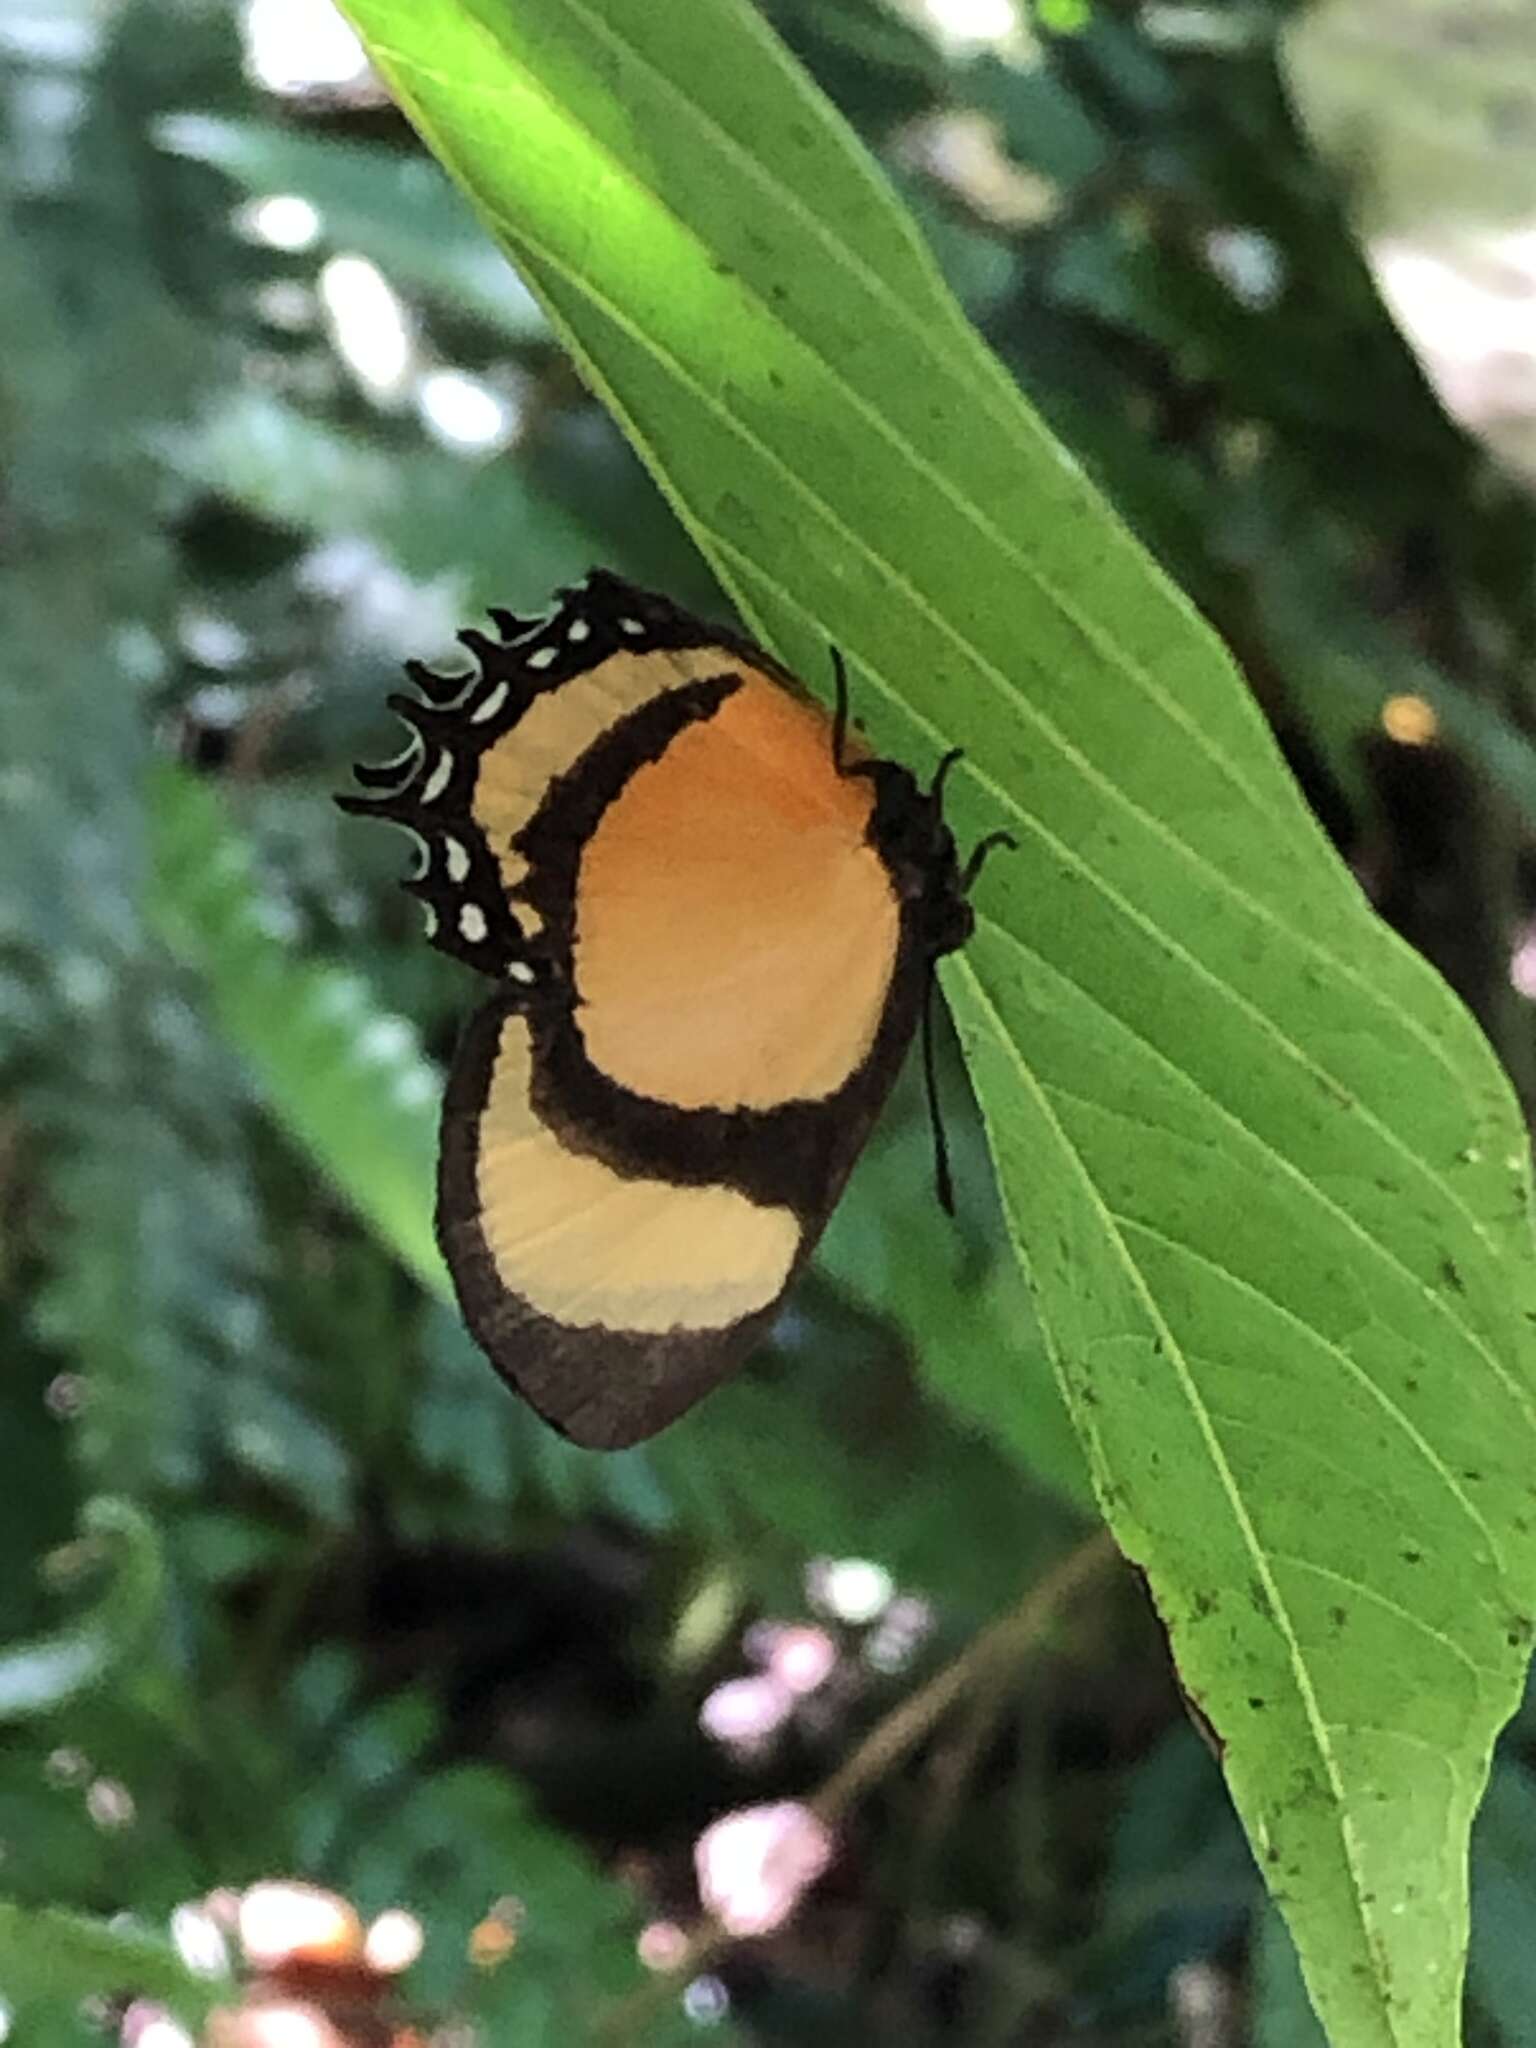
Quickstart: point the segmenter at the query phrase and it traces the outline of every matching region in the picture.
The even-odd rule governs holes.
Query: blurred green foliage
[[[814,1788],[889,1706],[1084,1531],[1082,1478],[1013,1275],[957,1061],[945,1073],[963,1191],[957,1232],[927,1210],[921,1103],[903,1091],[768,1358],[655,1446],[607,1460],[571,1450],[506,1397],[445,1304],[402,1160],[429,1174],[433,1079],[468,997],[391,888],[400,854],[331,810],[352,760],[388,751],[381,701],[403,654],[433,655],[486,602],[526,606],[594,560],[716,606],[707,571],[436,168],[367,89],[273,94],[247,77],[234,11],[145,0],[107,9],[6,0],[0,20],[0,1007],[0,1279],[6,1306],[0,1597],[0,1985],[23,2043],[99,2039],[75,2015],[87,1990],[203,2000],[160,1937],[177,1903],[270,1874],[303,1875],[426,1924],[412,1999],[478,2021],[488,2042],[578,2042],[606,1999],[644,1996],[638,1929],[692,1918],[691,1842],[717,1812]],[[1532,505],[1446,417],[1379,301],[1329,171],[1299,134],[1278,79],[1279,5],[1210,10],[1242,33],[1191,42],[1105,0],[1088,26],[1014,53],[946,47],[878,0],[765,0],[765,11],[889,166],[973,317],[1061,435],[1235,647],[1317,809],[1383,908],[1471,1001],[1519,1083],[1533,1075],[1529,1007],[1510,993],[1509,953],[1530,911],[1536,773],[1527,674],[1535,617]],[[857,1814],[835,1874],[788,1931],[719,1965],[741,2039],[1183,2042],[1201,1989],[1227,2002],[1224,2039],[1284,2048],[1316,2038],[1286,1946],[1136,1588],[1121,1583],[1067,1617],[1038,1659],[967,1706]],[[1530,1717],[1507,1737],[1478,1840],[1469,2033],[1487,2044],[1530,2040],[1526,1920],[1536,1901]],[[750,1756],[700,1731],[700,1704],[751,1665],[750,1623],[816,1615],[838,1650],[835,1674]],[[367,257],[399,298],[411,355],[398,393],[372,392],[350,369],[316,283],[334,256]],[[1039,1424],[1027,1442],[989,1438],[964,1388],[1004,1355],[1038,1364]],[[432,372],[470,378],[504,408],[506,446],[458,447],[424,399]],[[879,1563],[903,1598],[868,1622],[816,1610],[814,1559]],[[1430,700],[1455,746],[1394,749],[1378,727],[1386,695]],[[507,1894],[526,1907],[524,1938],[497,1969],[469,1961],[470,1930]],[[250,205],[278,193],[310,203],[318,241],[285,250]],[[671,1999],[644,2007],[646,2041],[711,2031]],[[135,1918],[72,1944],[57,1911]]]

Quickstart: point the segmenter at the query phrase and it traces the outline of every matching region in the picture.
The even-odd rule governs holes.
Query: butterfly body
[[[406,886],[426,902],[433,943],[496,983],[457,1051],[444,1103],[437,1231],[468,1324],[498,1370],[553,1424],[584,1445],[617,1448],[661,1429],[745,1359],[813,1248],[879,1112],[921,1016],[935,957],[965,942],[973,916],[940,799],[895,762],[845,757],[844,733],[764,651],[604,572],[595,572],[542,623],[502,615],[504,638],[465,634],[477,673],[451,680],[412,670],[427,700],[390,700],[419,736],[408,760],[360,774],[370,792],[347,806],[409,826],[426,843],[425,866]]]

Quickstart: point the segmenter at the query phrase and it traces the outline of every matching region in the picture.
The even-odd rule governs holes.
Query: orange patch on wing
[[[865,838],[873,799],[869,781],[836,773],[826,715],[750,669],[745,682],[709,720],[682,729],[658,761],[642,766],[605,812],[582,857],[575,900],[576,1021],[594,1065],[635,1093],[683,1108],[764,1108],[831,1095],[868,1056],[879,1026],[901,937],[899,909],[884,863]]]
[[[505,889],[515,897],[527,875],[527,864],[510,845],[541,807],[552,780],[568,772],[613,725],[645,703],[695,680],[741,671],[741,660],[716,644],[697,648],[616,654],[534,699],[517,723],[481,756],[471,809],[500,866]]]
[[[480,1227],[501,1285],[543,1315],[568,1327],[593,1327],[644,1334],[724,1329],[771,1303],[784,1288],[801,1243],[801,1224],[789,1209],[758,1204],[728,1186],[688,1186],[621,1176],[596,1159],[569,1150],[531,1109],[532,1055],[527,1022],[515,1013],[506,1017],[479,1132],[478,1186]]]

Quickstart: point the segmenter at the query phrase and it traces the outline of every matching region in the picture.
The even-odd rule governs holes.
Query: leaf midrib
[[[1135,1217],[1111,1211],[1121,1231],[1134,1231],[1158,1242],[1181,1257],[1203,1267],[1298,1330],[1323,1349],[1344,1368],[1346,1376],[1371,1397],[1385,1415],[1398,1428],[1487,1543],[1490,1557],[1503,1577],[1507,1566],[1497,1537],[1475,1505],[1406,1413],[1343,1346],[1270,1294],[1203,1251]],[[1069,1093],[1053,1086],[1046,1091],[1055,1098]],[[1310,1191],[1312,1186],[1303,1179],[1303,1186]]]
[[[985,917],[984,927],[1029,960],[1066,981],[1082,998],[1129,1035],[1165,1070],[1196,1093],[1228,1126],[1258,1148],[1340,1224],[1391,1266],[1490,1368],[1535,1434],[1536,1418],[1530,1398],[1476,1329],[1457,1314],[1446,1297],[1415,1273],[1392,1247],[1372,1234],[1361,1221],[1339,1205],[1295,1163],[1134,1026],[1113,1010],[1091,989],[1066,972],[1062,964],[1035,951],[1010,927]],[[1455,1203],[1454,1193],[1388,1127],[1372,1127],[1431,1184],[1432,1188]],[[1248,1012],[1247,1000],[1168,939],[1166,943],[1171,957],[1189,962],[1213,986]],[[1282,1048],[1297,1055],[1304,1071],[1318,1075],[1292,1041],[1278,1031],[1274,1035]],[[1162,938],[1161,928],[1148,922],[1148,932]],[[1362,1121],[1372,1124],[1369,1113],[1361,1108]],[[1081,870],[1092,879],[1092,870]]]
[[[1350,1898],[1388,2034],[1397,2040],[1389,1989],[1364,1903],[1365,1882],[1340,1764],[1329,1739],[1330,1724],[1323,1719],[1301,1645],[1265,1552],[1247,1512],[1241,1490],[1223,1452],[1181,1346],[1123,1238],[1086,1165],[1059,1122],[1045,1092],[1022,1057],[980,978],[961,956],[960,971],[1001,1050],[1054,1135],[1101,1224],[1104,1239],[1154,1333],[1160,1337],[1220,1489],[1226,1499],[1237,1536],[1266,1595],[1277,1632],[1283,1642],[1303,1716],[1324,1773],[1337,1820],[1337,1828],[1351,1882]],[[1058,1382],[1075,1415],[1081,1411],[1069,1383],[1058,1367]],[[1029,1265],[1028,1253],[1009,1221],[1020,1260]],[[1089,1415],[1079,1425],[1092,1437],[1098,1434]]]
[[[1291,1160],[1152,1043],[1061,968],[1025,946],[1011,930],[986,919],[987,929],[1050,973],[1057,974],[1109,1021],[1127,1033],[1166,1073],[1185,1086],[1231,1130],[1275,1166],[1338,1225],[1355,1236],[1443,1314],[1447,1309],[1443,1296],[1420,1280],[1400,1259]],[[1306,1334],[1333,1354],[1420,1450],[1488,1542],[1492,1558],[1503,1574],[1505,1563],[1497,1537],[1407,1416],[1344,1348],[1275,1297],[1205,1253],[1136,1218],[1117,1214],[1117,1222],[1159,1238],[1174,1252],[1199,1263]],[[1056,1083],[1045,1084],[1053,1098],[1076,1102],[1095,1113],[1112,1117],[1163,1138],[1180,1135],[1135,1118]],[[1452,1328],[1465,1335],[1464,1327],[1452,1318]]]

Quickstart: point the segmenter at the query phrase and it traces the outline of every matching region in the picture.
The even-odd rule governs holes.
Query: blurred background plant
[[[489,602],[525,608],[596,560],[723,611],[693,548],[323,0],[0,0],[0,1073],[5,1485],[0,1491],[0,2036],[176,2048],[201,2028],[227,2048],[426,2042],[965,2040],[1299,2048],[1316,2038],[1289,1953],[1136,1585],[1103,1567],[1048,1609],[1037,1597],[1093,1543],[1086,1489],[1003,1238],[957,1061],[947,1076],[963,1192],[958,1230],[932,1210],[920,1106],[904,1092],[761,1365],[652,1447],[608,1459],[571,1450],[504,1394],[448,1308],[426,1221],[437,1066],[473,992],[419,940],[396,846],[332,810],[352,760],[389,750],[382,699],[404,654],[435,655]],[[1352,9],[1144,0],[764,0],[764,11],[887,164],[971,314],[1069,446],[1235,648],[1315,808],[1377,904],[1469,1000],[1530,1103],[1536,1088],[1536,594],[1531,444],[1536,405],[1536,34],[1515,7]],[[1469,2025],[1478,2044],[1535,2040],[1536,1716],[1509,1732],[1478,1836]],[[1001,1373],[1036,1386],[1031,1427],[1001,1432],[987,1389]]]

